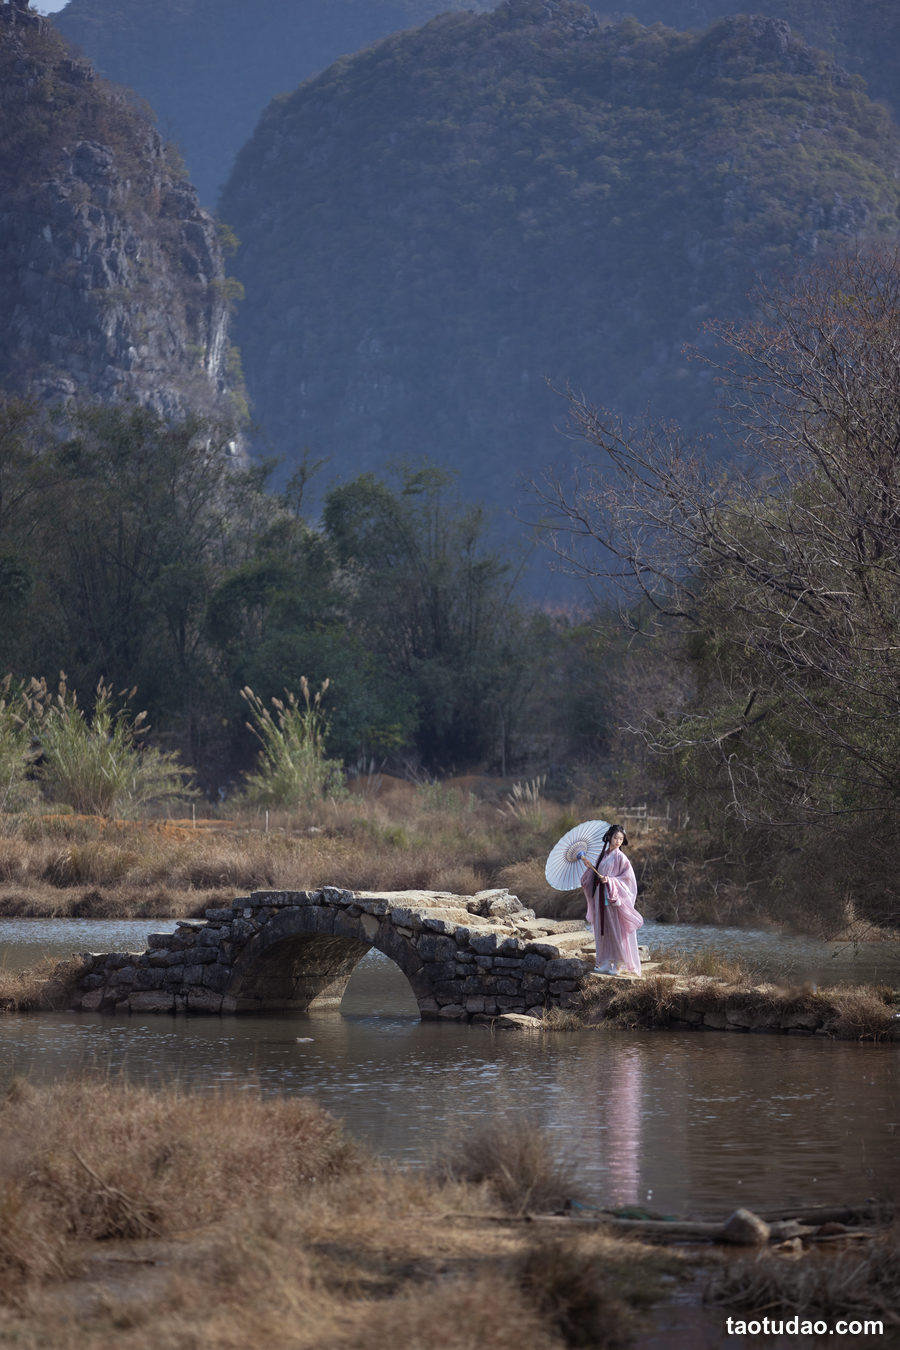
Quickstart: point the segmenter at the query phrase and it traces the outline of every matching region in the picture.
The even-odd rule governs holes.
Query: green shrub
[[[103,816],[129,814],[149,802],[192,795],[187,783],[188,771],[180,766],[177,755],[142,746],[137,738],[147,730],[144,711],[132,718],[125,704],[115,710],[111,686],[99,681],[90,723],[78,704],[76,692],[68,690],[64,673],[55,696],[51,696],[45,681],[32,681],[30,702],[43,755],[37,772],[51,801],[65,803],[79,813]]]
[[[11,690],[11,678],[9,674],[0,685],[0,811],[13,812],[32,804],[37,794],[37,787],[29,772],[37,753],[32,747],[28,703],[20,693]]]
[[[325,741],[327,722],[321,709],[321,700],[329,685],[327,679],[315,696],[311,696],[307,678],[301,677],[302,705],[294,693],[285,690],[285,701],[273,697],[274,716],[248,685],[240,693],[249,707],[251,719],[246,725],[261,743],[256,770],[245,777],[244,798],[251,804],[268,807],[286,807],[307,804],[317,799],[341,797],[345,791],[341,763],[325,757]]]

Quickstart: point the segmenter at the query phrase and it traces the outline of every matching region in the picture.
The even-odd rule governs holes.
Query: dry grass
[[[385,795],[352,794],[342,802],[325,802],[301,812],[268,814],[246,812],[240,819],[225,821],[113,821],[74,815],[7,817],[0,839],[0,916],[94,915],[98,917],[159,916],[183,917],[202,911],[205,894],[215,890],[228,900],[259,888],[307,889],[329,883],[350,888],[397,890],[420,888],[468,893],[505,884],[527,904],[557,903],[543,878],[543,861],[568,818],[536,819],[501,813],[495,801],[439,784],[414,785],[397,782]]]
[[[595,1233],[549,1243],[537,1241],[528,1225],[488,1221],[485,1187],[397,1172],[361,1155],[326,1114],[305,1100],[261,1100],[255,1093],[235,1091],[215,1097],[146,1090],[100,1081],[37,1089],[18,1081],[0,1106],[0,1342],[28,1350],[112,1350],[126,1341],[133,1350],[314,1350],[522,1350],[561,1350],[566,1346],[620,1347],[628,1343],[648,1302],[661,1294],[661,1277],[683,1270],[684,1259]]]
[[[784,1023],[805,1026],[799,1019],[813,1018],[825,1033],[837,1039],[880,1041],[900,1039],[897,992],[889,988],[848,987],[788,989],[766,983],[754,984],[752,975],[735,963],[700,959],[678,963],[678,973],[656,972],[622,986],[613,982],[592,980],[585,983],[577,1007],[544,1017],[544,1023],[549,1029],[568,1030],[600,1024],[624,1028],[660,1028],[687,1024],[697,1013],[741,1013],[740,1025],[751,1025],[754,1029],[779,1031]],[[707,968],[720,971],[716,977],[707,973]]]
[[[579,1188],[575,1165],[560,1157],[556,1146],[550,1136],[523,1119],[507,1119],[500,1121],[486,1121],[449,1140],[439,1152],[435,1165],[437,1174],[447,1180],[486,1187],[501,1206],[514,1214],[557,1212],[566,1210]]]
[[[828,1027],[830,1033],[841,1039],[874,1040],[893,1038],[898,1029],[897,1017],[899,1011],[896,991],[885,988],[875,989],[844,987],[827,990],[825,995],[829,1008],[830,1016]]]
[[[800,1315],[833,1321],[841,1317],[851,1320],[882,1319],[887,1327],[900,1327],[900,1228],[894,1226],[868,1243],[855,1242],[838,1252],[811,1251],[798,1259],[788,1259],[769,1251],[728,1264],[711,1279],[706,1294],[707,1301],[749,1314]]]
[[[651,960],[659,962],[660,972],[666,972],[681,976],[701,976],[726,982],[733,986],[747,986],[753,983],[756,973],[737,961],[726,957],[710,948],[705,948],[698,952],[689,954],[676,950],[668,950],[661,954],[651,953]]]
[[[47,1011],[62,1010],[70,1007],[83,969],[80,958],[75,957],[62,961],[52,958],[47,958],[22,971],[11,971],[0,965],[0,1012]]]

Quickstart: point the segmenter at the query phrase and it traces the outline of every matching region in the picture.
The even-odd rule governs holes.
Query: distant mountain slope
[[[571,383],[626,413],[651,407],[695,425],[710,396],[708,374],[685,362],[681,350],[707,317],[740,315],[756,276],[794,270],[816,253],[882,232],[896,237],[900,138],[886,111],[867,100],[855,81],[791,36],[785,24],[762,19],[726,20],[700,36],[642,27],[633,20],[605,28],[590,10],[563,0],[514,0],[485,15],[450,14],[339,63],[270,106],[238,160],[221,208],[243,242],[234,267],[247,288],[235,325],[255,413],[272,449],[292,457],[306,445],[346,473],[377,467],[390,457],[429,455],[460,468],[469,493],[506,503],[517,479],[571,452],[553,428],[564,412],[544,382]]]
[[[191,177],[206,205],[214,205],[238,150],[252,132],[260,113],[277,93],[289,91],[336,60],[401,29],[414,27],[447,10],[486,11],[494,6],[489,0],[256,0],[152,0],[71,0],[52,20],[67,39],[75,43],[105,76],[136,90],[158,113],[163,134],[181,145]],[[676,29],[705,28],[718,18],[746,11],[786,20],[805,41],[829,51],[852,72],[865,76],[871,96],[886,99],[900,122],[900,5],[890,0],[739,0],[590,0],[599,15],[619,19],[630,14],[646,25],[659,22]]]
[[[660,22],[678,29],[704,29],[719,18],[742,12],[755,12],[786,21],[805,41],[828,51],[852,73],[861,74],[866,80],[870,97],[886,100],[896,120],[900,122],[900,7],[895,0],[757,0],[743,5],[736,0],[617,0],[613,8],[598,2],[593,7],[608,14],[614,11],[620,16],[632,15],[645,24]]]
[[[188,406],[212,411],[228,393],[227,291],[217,230],[211,218],[199,208],[196,192],[169,161],[158,134],[121,94],[97,79],[87,62],[73,60],[43,19],[0,6],[0,314],[0,387],[54,402],[72,395],[111,400],[132,397],[167,413]]]
[[[413,27],[458,4],[451,0],[245,0],[73,0],[53,19],[60,32],[88,56],[102,74],[137,91],[157,112],[163,134],[180,144],[191,176],[205,204],[213,206],[238,150],[250,135],[262,110],[277,93],[290,90],[334,61],[400,29]],[[481,0],[464,0],[467,9],[482,10],[488,6]]]

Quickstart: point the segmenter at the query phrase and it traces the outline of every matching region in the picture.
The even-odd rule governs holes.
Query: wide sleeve
[[[631,863],[620,851],[616,851],[605,867],[605,873],[609,878],[609,900],[616,908],[620,923],[625,931],[635,931],[643,926],[643,918],[635,908],[637,896],[637,882]]]

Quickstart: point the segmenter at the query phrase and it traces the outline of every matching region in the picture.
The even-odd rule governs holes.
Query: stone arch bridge
[[[391,959],[407,977],[423,1019],[486,1020],[507,1012],[541,1012],[549,1006],[568,1007],[593,961],[589,930],[581,923],[540,919],[505,890],[489,890],[468,898],[443,892],[362,893],[327,887],[313,891],[258,891],[226,908],[208,909],[204,920],[180,920],[174,933],[149,935],[147,950],[139,953],[84,954],[74,1008],[114,1012],[206,1013],[312,1009],[338,1006],[355,966],[372,947]]]

